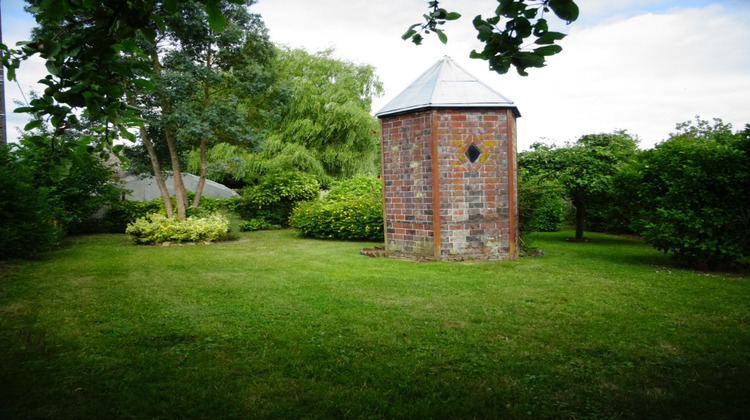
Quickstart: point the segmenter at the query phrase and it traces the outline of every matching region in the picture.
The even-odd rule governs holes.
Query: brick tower
[[[443,260],[512,260],[518,257],[518,217],[516,193],[516,118],[521,117],[513,102],[478,80],[446,56],[433,66],[376,114],[381,121],[382,176],[384,198],[384,226],[386,255]]]

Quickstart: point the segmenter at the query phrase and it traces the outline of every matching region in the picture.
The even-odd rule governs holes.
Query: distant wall
[[[132,191],[126,195],[124,199],[138,201],[149,201],[155,198],[160,198],[161,194],[154,176],[148,176],[144,177],[138,176],[128,176],[122,180],[124,183],[124,189]],[[226,198],[237,197],[240,195],[222,184],[206,179],[202,195],[215,198]],[[187,190],[195,192],[200,177],[187,173],[182,173],[183,181]],[[166,179],[166,184],[170,195],[174,195],[173,177],[169,176]]]

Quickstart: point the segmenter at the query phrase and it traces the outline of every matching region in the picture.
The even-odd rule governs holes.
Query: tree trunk
[[[192,205],[193,208],[197,208],[199,205],[205,183],[206,176],[207,172],[207,141],[204,136],[200,143],[200,169],[199,180],[196,189],[194,199]]]
[[[573,198],[573,204],[576,209],[575,224],[575,241],[584,241],[584,230],[585,210],[583,200],[579,198]]]
[[[197,208],[199,205],[205,181],[207,170],[207,140],[205,134],[201,139],[199,148],[200,150],[200,169],[198,185],[197,185],[194,198],[192,205],[193,208]],[[204,106],[207,110],[211,104],[210,87],[207,81],[203,81]],[[210,72],[212,64],[212,49],[208,48],[206,52],[206,69]]]
[[[188,203],[186,190],[182,179],[179,162],[179,154],[173,131],[169,128],[164,127],[164,131],[170,155],[170,160],[172,168],[172,173],[174,185],[174,190],[177,207],[177,215],[180,220],[185,220],[187,204]],[[157,48],[151,54],[151,61],[154,72],[161,77],[162,71],[162,66],[159,59]],[[161,104],[162,117],[165,118],[170,115],[170,110],[164,98],[161,98]]]
[[[163,173],[154,148],[149,136],[143,124],[139,127],[141,138],[148,153],[154,174],[165,208],[168,218],[174,217],[174,212],[169,192],[165,182]],[[128,103],[135,108],[135,99],[128,93],[127,97]]]
[[[159,188],[168,218],[174,217],[174,213],[171,198],[159,163],[152,143],[144,127],[141,125],[140,130],[141,138],[148,152],[151,162],[157,184]]]
[[[172,173],[174,184],[174,188],[177,207],[178,218],[181,220],[186,220],[187,195],[181,174],[179,162],[179,154],[172,130],[165,128],[165,135],[170,154],[170,158],[172,169]]]

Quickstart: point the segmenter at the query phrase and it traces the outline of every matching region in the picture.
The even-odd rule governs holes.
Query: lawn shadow
[[[703,269],[677,261],[667,254],[657,250],[645,242],[639,237],[632,235],[624,235],[597,233],[591,233],[585,237],[586,241],[570,241],[566,235],[563,240],[567,247],[566,251],[573,252],[578,256],[623,265],[633,265],[657,267],[661,269],[688,270],[698,273],[706,273],[731,276],[745,276],[750,275],[750,264],[739,262],[732,267],[718,270]]]
[[[597,233],[590,233],[585,236],[586,241],[570,241],[568,232],[564,232],[557,236],[561,239],[554,238],[556,247],[561,246],[568,252],[573,253],[578,257],[621,265],[654,266],[676,269],[688,268],[673,260],[667,255],[655,249],[639,238],[628,235],[620,235]]]

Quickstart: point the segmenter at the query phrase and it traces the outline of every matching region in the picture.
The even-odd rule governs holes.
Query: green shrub
[[[80,139],[67,132],[61,139],[48,133],[42,131],[41,135],[26,134],[21,137],[15,151],[18,161],[34,173],[33,184],[40,189],[49,191],[47,201],[57,209],[55,219],[60,227],[68,233],[93,233],[100,230],[98,224],[91,221],[101,210],[119,201],[123,191],[121,187],[113,182],[114,171],[110,165],[106,163],[101,153],[87,152]],[[73,143],[76,149],[84,149],[74,153],[70,148]]]
[[[250,221],[256,219],[263,219],[267,226],[287,226],[290,214],[298,202],[317,198],[320,191],[320,186],[318,182],[312,175],[296,171],[287,171],[283,172],[272,172],[261,177],[257,184],[246,188],[242,192],[242,198],[236,209],[244,221]]]
[[[211,242],[224,238],[228,233],[230,226],[230,222],[226,217],[216,214],[203,218],[189,217],[184,221],[174,218],[167,218],[164,214],[155,213],[139,219],[127,226],[126,233],[138,244],[156,244],[166,242]]]
[[[382,199],[382,183],[379,178],[372,176],[362,175],[338,182],[333,184],[326,197],[331,200],[339,200],[354,197],[367,196],[371,196],[375,198]]]
[[[242,231],[274,230],[279,225],[274,225],[268,222],[262,217],[259,217],[248,220],[242,220],[240,227]]]
[[[26,167],[13,158],[9,147],[0,145],[0,259],[11,258],[27,258],[58,244],[63,234],[63,230],[56,218],[58,212],[51,199],[49,189],[36,187],[33,182],[34,171]]]
[[[55,195],[64,207],[64,214],[60,221],[70,234],[91,233],[98,233],[103,231],[96,216],[101,210],[111,206],[119,201],[124,191],[118,184],[112,182],[114,174],[113,169],[103,162],[97,156],[86,154],[78,156],[74,163],[67,177],[53,183]]]
[[[565,205],[562,199],[563,190],[556,182],[546,180],[540,176],[532,177],[528,171],[519,169],[518,191],[519,228],[521,243],[521,250],[526,253],[535,250],[533,244],[535,237],[533,233],[543,231],[560,231],[563,222]]]
[[[216,213],[236,213],[241,199],[237,197],[229,198],[218,198],[205,196],[201,196],[200,202],[198,208],[189,207],[186,211],[188,216],[194,216],[201,217]],[[190,204],[194,198],[195,194],[194,192],[188,191],[188,200]],[[173,198],[174,206],[176,209],[176,202],[174,202],[174,197]]]
[[[641,154],[638,160],[617,176],[615,184],[623,201],[632,203],[630,215],[634,230],[642,235],[645,241],[662,251],[689,265],[712,269],[730,265],[746,253],[750,239],[750,214],[747,209],[750,195],[750,153],[746,147],[750,142],[750,128],[743,133],[731,134],[731,126],[722,125],[720,121],[713,127],[708,127],[706,122],[699,122],[699,126],[674,135],[670,139]]]
[[[129,200],[123,200],[111,206],[105,213],[101,221],[102,228],[105,232],[114,233],[124,233],[129,224],[140,218],[144,218],[153,213],[164,213],[164,206],[161,199],[156,199],[145,202]]]
[[[113,233],[123,233],[129,224],[140,218],[144,218],[153,213],[167,214],[164,205],[162,198],[157,198],[152,200],[144,202],[131,200],[123,200],[116,203],[108,208],[103,217],[99,222],[102,226],[102,231]],[[199,218],[209,216],[216,213],[220,213],[226,216],[236,213],[236,209],[240,202],[239,198],[224,198],[202,197],[198,209],[190,208],[186,211],[188,216]],[[192,200],[194,193],[188,192],[189,200]],[[172,200],[175,207],[174,196],[173,195]]]
[[[302,202],[297,205],[290,218],[290,226],[298,230],[305,236],[319,238],[383,241],[382,187],[379,180],[371,176],[359,176],[337,184],[332,187],[329,193],[322,198],[315,201]]]

